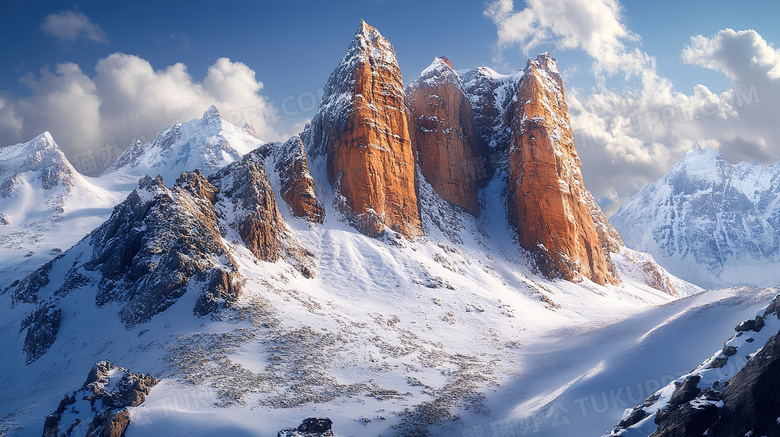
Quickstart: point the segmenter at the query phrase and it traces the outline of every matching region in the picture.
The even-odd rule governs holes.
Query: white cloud
[[[753,160],[765,163],[780,161],[780,126],[775,118],[780,111],[780,80],[775,73],[780,67],[780,55],[753,30],[737,32],[726,28],[711,37],[695,36],[683,51],[680,58],[686,62],[722,72],[731,79],[732,89],[717,94],[703,85],[697,85],[688,94],[676,91],[670,81],[661,77],[653,70],[643,71],[641,84],[637,89],[605,90],[588,94],[576,89],[569,96],[569,104],[579,151],[582,158],[584,178],[590,189],[604,200],[620,203],[647,183],[660,177],[684,154],[694,141],[717,148],[731,161]]]
[[[682,60],[687,63],[722,72],[733,81],[741,82],[767,78],[776,80],[780,74],[780,52],[772,47],[755,30],[736,31],[729,29],[725,29],[708,38],[701,35],[691,37],[691,44],[684,49],[681,55]]]
[[[255,72],[244,64],[220,57],[208,70],[207,75],[202,82],[195,81],[189,74],[185,65],[178,63],[161,70],[154,70],[149,62],[139,57],[120,53],[115,53],[98,61],[93,78],[86,75],[78,65],[71,63],[58,64],[54,71],[44,68],[40,78],[26,77],[22,80],[31,89],[31,96],[22,98],[5,95],[0,101],[0,144],[5,145],[29,140],[44,131],[49,130],[69,156],[80,150],[92,150],[102,167],[109,163],[101,162],[99,151],[109,144],[117,144],[124,149],[133,138],[153,139],[156,133],[176,121],[185,121],[202,116],[203,111],[213,104],[232,122],[239,124],[249,120],[260,138],[267,140],[281,139],[274,127],[276,112],[264,96],[259,93],[264,85],[255,78]]]
[[[45,17],[44,22],[40,25],[43,32],[51,35],[62,41],[74,42],[79,38],[83,37],[94,42],[107,43],[108,41],[105,33],[100,26],[91,21],[87,16],[82,13],[75,11],[67,10],[51,14]]]
[[[553,43],[560,49],[582,49],[594,59],[593,66],[594,72],[610,74],[622,73],[628,75],[637,74],[653,61],[649,56],[635,48],[631,48],[627,43],[633,44],[640,39],[637,35],[629,31],[622,21],[620,4],[615,0],[527,0],[525,9],[515,11],[513,0],[497,0],[486,7],[484,14],[493,20],[497,27],[499,47],[521,45],[528,55],[529,51],[544,43]]]
[[[776,119],[780,109],[780,53],[753,30],[739,31],[725,29],[710,37],[694,36],[679,56],[683,62],[721,72],[731,80],[733,89],[722,93],[714,93],[702,84],[686,92],[676,91],[671,81],[657,74],[654,58],[639,49],[640,37],[629,30],[621,16],[621,7],[617,0],[526,0],[524,10],[515,10],[513,0],[496,0],[483,11],[497,26],[499,48],[519,45],[528,51],[541,44],[553,44],[561,50],[580,49],[592,58],[592,71],[600,86],[595,90],[569,89],[568,100],[576,142],[583,164],[583,175],[586,184],[609,213],[648,183],[661,177],[688,149],[694,141],[717,148],[731,161],[752,160],[768,163],[780,161],[780,125]],[[611,89],[605,86],[604,75],[619,74],[634,78],[621,88]]]

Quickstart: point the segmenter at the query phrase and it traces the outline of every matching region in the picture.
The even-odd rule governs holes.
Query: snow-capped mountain
[[[754,162],[730,164],[717,150],[695,146],[660,180],[647,186],[623,205],[610,219],[629,247],[651,254],[674,275],[705,287],[713,287],[744,284],[771,286],[780,283],[780,271],[776,267],[780,259],[780,164],[764,166]]]
[[[0,294],[0,350],[6,351],[1,369],[12,377],[0,392],[0,434],[39,435],[41,429],[76,429],[92,416],[95,427],[135,435],[307,435],[309,429],[331,429],[335,435],[462,436],[537,430],[547,436],[595,435],[620,420],[621,408],[599,415],[580,414],[578,399],[657,369],[652,358],[658,350],[682,338],[693,343],[662,360],[663,371],[675,371],[714,347],[709,341],[772,297],[756,289],[733,289],[707,293],[666,273],[650,256],[626,248],[582,183],[576,151],[568,147],[570,132],[562,82],[554,59],[548,53],[530,61],[524,72],[503,77],[478,68],[481,75],[441,89],[438,97],[457,104],[435,109],[436,129],[477,130],[458,150],[434,149],[435,142],[416,142],[414,114],[428,117],[431,99],[415,109],[403,87],[392,44],[364,21],[330,80],[320,110],[304,133],[283,143],[262,143],[244,131],[225,124],[212,109],[202,119],[172,126],[153,142],[130,149],[100,180],[117,187],[136,181],[106,220],[84,238]],[[510,210],[511,184],[539,170],[518,155],[538,146],[545,176],[560,170],[561,178],[539,195],[555,205],[576,206],[576,214],[551,208],[545,217],[574,230],[558,237],[567,247],[587,243],[608,276],[592,275],[595,264],[575,250],[570,255],[539,243],[533,246],[569,269],[545,268],[518,239],[518,228],[539,218]],[[440,176],[456,181],[477,173],[427,174],[418,161],[421,154],[434,152],[451,164],[464,151],[488,161],[490,171],[476,185],[471,211],[444,196]],[[440,60],[435,68],[447,77],[456,72]],[[108,404],[102,409],[82,400],[85,396]],[[473,119],[455,123],[455,114],[470,114]],[[535,228],[541,240],[551,229]]]
[[[131,190],[137,185],[139,177],[160,175],[166,183],[170,184],[183,172],[198,169],[204,174],[209,175],[263,144],[261,140],[254,137],[250,129],[237,127],[228,122],[221,116],[216,107],[212,106],[205,111],[201,119],[195,119],[185,123],[175,123],[163,131],[150,143],[144,144],[137,140],[123,152],[120,156],[100,177],[104,184],[126,192]]]
[[[0,148],[0,249],[0,264],[5,272],[0,277],[0,290],[25,276],[52,257],[71,246],[92,229],[106,219],[114,205],[121,197],[100,187],[95,179],[80,175],[69,162],[50,134],[46,132],[28,142]]]
[[[0,289],[4,289],[77,242],[109,217],[114,206],[136,187],[139,179],[147,175],[161,175],[166,182],[171,183],[183,172],[198,169],[208,175],[263,144],[248,129],[235,127],[222,118],[214,106],[204,112],[203,118],[172,125],[147,145],[137,141],[127,149],[113,165],[99,178],[83,176],[72,166],[49,133],[45,133],[26,143],[0,148],[0,245],[4,250],[0,252],[0,261],[8,273],[0,277]]]
[[[463,88],[470,101],[480,133],[491,149],[491,163],[496,167],[498,162],[507,159],[503,152],[510,139],[510,121],[506,114],[515,96],[521,79],[524,74],[522,70],[511,74],[500,74],[487,67],[477,67],[477,68],[462,70],[458,72],[463,82]]]

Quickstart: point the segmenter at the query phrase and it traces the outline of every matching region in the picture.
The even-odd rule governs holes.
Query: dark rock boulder
[[[735,327],[736,332],[740,332],[753,331],[758,332],[762,329],[765,324],[764,320],[760,315],[756,315],[754,319],[745,320]]]
[[[26,356],[26,364],[32,363],[43,355],[55,341],[58,333],[62,317],[62,310],[53,305],[40,305],[36,310],[26,316],[21,325],[20,332],[26,329],[27,331],[24,342],[23,351]]]
[[[624,419],[619,422],[617,426],[624,429],[634,425],[639,422],[643,419],[649,415],[643,409],[636,409],[631,413]]]
[[[94,437],[123,437],[130,422],[130,414],[127,408],[141,405],[158,380],[147,374],[136,374],[106,361],[96,363],[90,371],[82,388],[64,397],[54,412],[46,417],[42,437],[54,437],[84,435]]]
[[[694,375],[685,379],[677,388],[673,393],[669,403],[671,405],[679,405],[687,402],[695,398],[700,393],[700,389],[697,387],[701,378],[700,375]]]
[[[296,428],[290,428],[280,431],[277,435],[277,437],[333,437],[335,435],[331,429],[332,425],[332,421],[327,418],[322,419],[314,418],[307,418]]]
[[[705,431],[709,429],[714,422],[718,417],[719,408],[715,404],[709,403],[705,403],[699,406],[695,406],[691,404],[686,404],[678,408],[665,417],[651,437],[681,437],[702,436]]]

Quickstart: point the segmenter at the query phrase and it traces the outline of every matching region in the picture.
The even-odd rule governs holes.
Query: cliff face
[[[382,236],[385,226],[409,238],[422,234],[415,185],[415,166],[404,99],[402,76],[391,44],[374,28],[363,22],[341,63],[329,78],[320,108],[305,136],[312,156],[326,155],[329,181],[340,194],[339,206],[353,225],[362,233],[375,237]]]
[[[314,275],[313,255],[289,231],[279,211],[262,156],[252,152],[207,178],[200,171],[184,172],[169,189],[160,177],[144,177],[126,200],[117,206],[109,219],[79,243],[19,282],[11,292],[13,302],[39,304],[23,319],[21,331],[26,331],[24,349],[29,364],[41,357],[56,341],[61,323],[70,316],[59,307],[63,298],[84,289],[95,288],[95,306],[103,307],[110,303],[121,304],[119,316],[128,328],[147,322],[173,305],[186,293],[197,293],[193,310],[196,315],[205,316],[234,303],[241,294],[244,282],[229,241],[240,243],[260,261],[274,262],[283,259],[307,278]]]
[[[476,215],[480,214],[476,190],[491,175],[485,158],[487,149],[484,142],[477,132],[471,105],[463,90],[463,83],[446,58],[437,58],[407,90],[407,104],[410,110],[413,141],[419,166],[425,178],[432,186],[439,197]]]
[[[516,230],[519,244],[533,254],[542,273],[549,277],[559,277],[573,282],[585,277],[599,284],[618,283],[617,275],[607,251],[600,238],[588,200],[590,195],[584,187],[580,169],[581,164],[574,145],[563,83],[555,60],[548,53],[528,62],[511,113],[511,131],[509,153],[509,198],[508,206],[509,222]]]
[[[304,145],[300,138],[295,135],[276,150],[276,159],[275,170],[281,180],[281,195],[296,217],[303,218],[314,223],[323,223],[325,216],[324,210],[318,201],[316,195],[314,180],[310,172]]]

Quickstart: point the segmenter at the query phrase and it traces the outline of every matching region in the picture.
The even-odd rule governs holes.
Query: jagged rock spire
[[[308,130],[303,135],[312,157],[326,156],[329,181],[340,195],[338,205],[353,226],[366,235],[379,237],[387,227],[409,238],[422,233],[415,186],[414,160],[403,90],[403,81],[392,45],[373,27],[362,21],[360,26],[342,61],[329,78],[319,110]]]

